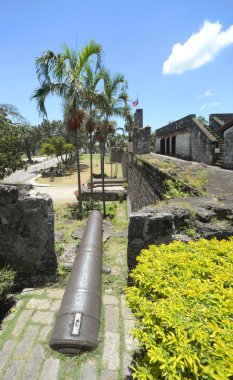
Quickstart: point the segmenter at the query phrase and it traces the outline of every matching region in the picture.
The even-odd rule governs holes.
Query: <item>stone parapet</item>
[[[54,274],[57,268],[57,260],[54,245],[54,212],[51,198],[44,194],[36,193],[32,195],[22,188],[9,185],[0,185],[0,258],[1,266],[8,265],[17,272],[18,276],[25,281],[40,276],[48,276]]]

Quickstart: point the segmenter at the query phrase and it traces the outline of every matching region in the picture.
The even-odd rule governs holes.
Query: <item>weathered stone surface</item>
[[[131,311],[127,305],[126,304],[125,297],[123,294],[121,297],[121,312],[124,319],[128,319],[130,320],[132,319],[132,315]]]
[[[39,369],[42,362],[44,358],[44,351],[42,346],[37,344],[32,351],[31,355],[30,356],[27,360],[27,364],[25,369],[23,373],[22,380],[32,380],[38,372]]]
[[[63,297],[65,290],[63,289],[49,289],[46,294],[49,298],[57,299],[61,300]]]
[[[71,268],[73,264],[75,259],[78,252],[78,245],[76,243],[72,243],[66,247],[64,252],[60,258],[60,260],[58,260],[66,266],[71,266]]]
[[[116,306],[110,305],[106,305],[105,310],[105,331],[110,332],[117,333],[119,326],[119,308]]]
[[[39,326],[35,325],[29,325],[29,326],[25,332],[23,337],[14,355],[15,358],[21,360],[26,358],[28,353],[30,350],[38,333],[39,329]]]
[[[31,316],[33,312],[32,310],[23,310],[18,319],[12,333],[14,337],[15,336],[19,336],[21,333],[23,329],[27,323],[28,320]]]
[[[158,245],[162,243],[167,244],[174,240],[179,240],[186,242],[195,239],[204,238],[209,239],[215,236],[220,239],[229,237],[233,235],[233,204],[232,199],[221,199],[221,201],[214,197],[210,198],[188,198],[171,200],[165,204],[158,205],[157,207],[147,207],[137,212],[131,213],[130,217],[127,256],[129,271],[136,266],[136,258],[142,249],[146,248],[150,245]],[[192,237],[188,236],[189,229],[193,230]]]
[[[46,360],[43,367],[41,375],[39,378],[41,380],[57,380],[58,378],[59,365],[60,363],[59,359],[56,359],[50,358]]]
[[[83,227],[81,227],[79,228],[74,231],[73,232],[71,235],[72,238],[75,239],[82,239],[82,238],[84,231],[85,228]]]
[[[38,323],[44,324],[47,325],[51,325],[49,324],[53,323],[54,315],[52,312],[36,311],[33,316],[32,319],[33,322]]]
[[[55,243],[57,243],[61,241],[63,236],[63,232],[61,231],[55,231],[54,233]]]
[[[14,203],[17,201],[19,194],[18,188],[16,186],[4,185],[0,185],[0,204],[9,204]]]
[[[54,300],[52,304],[50,309],[51,311],[55,311],[59,310],[61,304],[61,300],[59,299],[55,300]]]
[[[126,319],[127,320],[124,320],[125,338],[125,346],[127,351],[131,351],[135,349],[136,349],[136,342],[131,333],[131,329],[132,330],[134,326],[134,322],[135,321]]]
[[[104,347],[103,360],[103,364],[110,370],[117,370],[119,367],[119,347],[120,343],[119,334],[114,333],[110,332],[106,332],[105,335]]]
[[[186,236],[188,235],[182,234],[173,234],[172,237],[173,240],[178,240],[186,243],[192,240],[191,237]]]
[[[196,211],[195,215],[197,218],[198,219],[202,222],[206,223],[210,222],[212,217],[216,216],[216,213],[210,210],[208,210],[204,208],[198,208]]]
[[[21,293],[23,294],[27,294],[29,293],[35,295],[42,295],[44,293],[44,289],[26,288],[24,289],[23,289]]]
[[[108,370],[104,370],[101,375],[100,380],[117,380],[118,378],[118,372],[116,371],[110,370],[106,369]]]
[[[131,376],[133,371],[131,367],[132,367],[133,361],[133,357],[132,353],[126,352],[125,352],[123,356],[123,361],[124,377],[126,379],[130,379],[130,375]]]
[[[118,305],[119,302],[117,297],[109,295],[103,295],[103,304],[108,305]]]
[[[28,302],[26,306],[26,308],[31,309],[35,309],[44,310],[49,309],[51,304],[50,303],[47,299],[41,299],[31,298]]]
[[[46,341],[49,333],[50,333],[51,329],[51,326],[45,326],[41,329],[38,339],[40,341]]]
[[[116,232],[116,236],[118,237],[127,238],[128,236],[128,229],[124,229],[124,230]]]
[[[46,274],[55,273],[57,266],[57,261],[54,246],[54,214],[52,200],[47,195],[38,193],[33,195],[25,194],[15,186],[0,186],[0,260],[2,265],[8,264],[19,273],[23,274],[25,284],[32,276]]]
[[[82,380],[95,380],[97,379],[96,370],[96,364],[93,362],[89,361],[89,362],[83,364],[81,369],[80,378]]]
[[[0,352],[0,373],[2,373],[2,371],[7,362],[8,361],[11,354],[13,350],[15,345],[15,341],[13,340],[7,340]]]
[[[14,360],[13,362],[12,360],[5,374],[2,378],[3,380],[16,379],[19,375],[24,364],[24,361],[22,360]]]

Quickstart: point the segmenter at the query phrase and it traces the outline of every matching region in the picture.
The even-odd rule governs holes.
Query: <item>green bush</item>
[[[107,206],[107,210],[106,215],[110,220],[114,219],[114,218],[116,214],[117,209],[117,205],[116,202],[111,202],[110,205]]]
[[[6,295],[10,293],[13,286],[15,276],[15,272],[10,269],[7,267],[0,269],[0,300],[4,299],[6,296]]]
[[[134,370],[133,379],[150,379],[183,380],[187,379],[200,380],[220,380],[233,379],[233,278],[232,274],[233,266],[233,237],[232,239],[219,241],[215,238],[210,241],[203,239],[197,242],[184,243],[176,241],[167,245],[151,246],[146,250],[142,250],[138,258],[139,265],[132,271],[134,286],[127,288],[127,302],[133,311],[136,318],[136,325],[133,334],[138,341],[139,353]]]
[[[180,181],[167,180],[164,182],[166,189],[166,191],[164,196],[166,200],[173,198],[181,197],[185,197],[187,196],[187,192],[185,190],[185,185],[184,183]]]
[[[80,215],[79,206],[79,204],[77,203],[70,203],[66,205],[67,209],[65,215],[67,218],[76,219],[78,220],[83,218],[87,218],[89,214],[90,211],[95,210],[101,211],[101,204],[95,201],[91,198],[90,199],[90,200],[83,202],[83,210],[82,215]]]

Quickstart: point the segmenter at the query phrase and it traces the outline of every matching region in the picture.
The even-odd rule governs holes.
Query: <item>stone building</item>
[[[139,128],[143,128],[143,109],[136,109],[135,113],[134,114],[134,125]]]
[[[150,153],[151,149],[151,127],[140,128],[136,128],[136,126],[133,130],[133,153],[136,154],[145,154]]]
[[[156,130],[156,137],[155,152],[161,154],[170,155],[187,160],[191,160],[217,166],[233,169],[232,151],[233,137],[233,114],[211,114],[209,120],[209,126],[204,125],[197,119],[195,114],[192,114],[185,117]]]

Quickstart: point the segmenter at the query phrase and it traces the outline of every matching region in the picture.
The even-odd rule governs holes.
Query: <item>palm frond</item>
[[[30,99],[32,100],[34,99],[35,100],[37,104],[37,108],[39,112],[39,114],[47,117],[47,112],[45,106],[45,101],[47,97],[51,94],[59,96],[63,96],[63,95],[66,91],[66,85],[62,83],[56,83],[46,82],[46,81],[42,83],[41,87],[37,88],[32,95]]]
[[[88,64],[89,61],[92,56],[95,56],[96,58],[96,66],[99,67],[100,67],[101,60],[102,54],[102,46],[94,41],[95,40],[90,40],[90,42],[86,45],[84,47],[78,54],[77,65],[76,64],[77,75],[80,75],[86,64]]]

